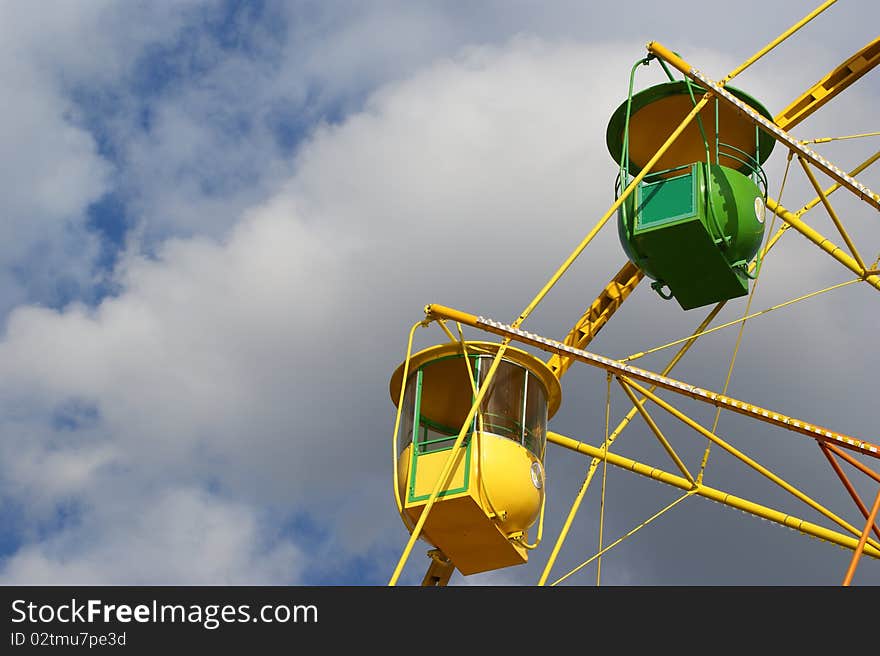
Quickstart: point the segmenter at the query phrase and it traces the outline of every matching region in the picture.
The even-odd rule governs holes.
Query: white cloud
[[[497,285],[522,233],[540,238],[546,229],[573,221],[581,204],[578,175],[569,168],[585,150],[583,139],[572,139],[565,126],[582,119],[589,91],[577,83],[576,68],[590,53],[575,46],[556,47],[528,40],[501,51],[480,49],[378,94],[367,112],[339,127],[323,129],[298,159],[296,176],[281,195],[249,211],[225,239],[170,240],[154,260],[130,256],[119,270],[124,292],[93,309],[75,305],[59,311],[23,306],[10,316],[0,358],[7,398],[40,405],[42,413],[72,397],[92,400],[100,418],[92,442],[69,454],[66,494],[95,500],[83,477],[102,486],[122,467],[133,485],[176,484],[214,480],[240,498],[277,503],[284,500],[320,514],[348,496],[366,471],[380,471],[386,459],[389,405],[386,381],[394,365],[384,354],[395,347],[400,313],[418,312],[418,280],[442,281],[449,270],[453,282],[495,268]],[[49,470],[12,465],[17,485],[6,494],[31,489]],[[519,238],[501,230],[512,221],[524,223],[536,208],[553,208],[542,225],[522,226]],[[430,238],[431,248],[449,255],[439,260],[402,245],[421,233]],[[51,440],[52,431],[34,429],[20,436],[34,448],[33,440]],[[380,525],[387,522],[385,508],[372,508]],[[38,450],[29,457],[35,463],[52,461]],[[565,99],[548,106],[547,96]]]
[[[76,226],[81,223],[84,209],[108,189],[110,170],[98,154],[96,145],[90,134],[68,121],[71,105],[40,73],[39,69],[7,48],[0,48],[0,56],[4,61],[4,102],[0,108],[0,151],[6,154],[0,185],[0,192],[4,199],[4,238],[0,253],[1,277],[10,290],[0,298],[3,307],[22,298],[16,287],[21,283],[10,277],[9,266],[27,266],[32,258],[39,260],[43,268],[67,270],[81,280],[87,280],[88,266],[96,251],[95,246]],[[48,281],[29,280],[25,284],[46,289]]]
[[[4,198],[3,243],[0,249],[0,311],[4,315],[12,305],[25,301],[56,303],[73,297],[87,297],[94,282],[92,270],[101,248],[97,238],[87,230],[87,208],[114,188],[116,171],[100,152],[96,136],[87,129],[77,94],[94,85],[118,82],[145,43],[171,38],[190,8],[178,2],[145,15],[141,10],[123,11],[120,4],[100,1],[74,5],[65,2],[5,3],[0,9],[0,73],[4,87],[4,101],[0,109],[0,152],[4,153],[3,174],[0,178],[0,194]]]
[[[154,585],[171,583],[181,585],[278,585],[298,577],[302,561],[300,552],[286,540],[277,540],[269,527],[260,524],[257,512],[245,505],[216,498],[201,491],[185,488],[168,488],[149,498],[129,497],[126,503],[105,499],[85,522],[35,545],[25,547],[6,562],[0,577],[6,585]],[[100,539],[95,541],[91,531],[98,531]]]
[[[4,578],[11,582],[296,582],[318,553],[303,553],[294,538],[279,538],[256,508],[270,508],[277,520],[303,510],[332,535],[331,567],[368,549],[397,548],[405,535],[394,509],[388,471],[393,411],[386,381],[403,356],[406,330],[430,301],[505,319],[514,316],[612,201],[615,168],[604,146],[604,124],[625,93],[626,73],[643,43],[554,43],[522,36],[500,47],[474,47],[435,62],[410,78],[385,85],[369,98],[362,112],[318,129],[298,153],[284,189],[244,213],[226,211],[232,230],[198,227],[210,235],[164,242],[153,259],[127,254],[117,273],[123,292],[93,308],[74,305],[58,311],[22,306],[10,315],[0,353],[0,392],[4,407],[18,411],[3,427],[4,494],[23,506],[28,523],[49,523],[53,501],[77,506],[77,523],[59,526],[46,538],[30,537],[5,563]],[[535,318],[530,328],[553,335],[562,332],[624,261],[610,225]],[[185,161],[195,153],[218,153],[211,131],[199,132],[193,115],[169,105],[160,114],[156,151],[143,141],[144,172],[165,152],[173,162]],[[661,337],[692,321],[668,305],[649,304],[629,316]],[[60,431],[46,417],[73,397],[95,405],[95,421],[87,429]],[[155,205],[175,216],[203,208],[185,191]],[[736,62],[702,51],[698,59],[707,70],[729,70]],[[604,332],[602,348],[627,346],[622,336]],[[509,582],[532,573],[512,570],[486,580]],[[592,390],[573,390],[573,399],[593,402]],[[768,91],[771,83],[757,75],[754,88]],[[40,488],[42,502],[29,504],[28,493]],[[127,515],[135,502],[144,515]]]

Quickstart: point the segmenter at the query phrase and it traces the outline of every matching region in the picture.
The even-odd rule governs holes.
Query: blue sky
[[[208,1],[136,3],[5,3],[0,11],[0,43],[7,100],[0,112],[5,247],[0,249],[0,581],[10,583],[116,584],[385,584],[407,539],[391,496],[389,376],[403,357],[407,330],[431,301],[502,319],[515,316],[612,201],[614,164],[603,147],[606,119],[625,96],[628,70],[652,38],[668,45],[718,79],[809,10],[799,2],[779,3],[779,14],[756,21],[761,2],[743,2],[723,29],[689,2],[635,3],[636,21],[621,21],[617,3],[539,2],[283,2]],[[748,336],[733,384],[740,396],[871,440],[874,428],[867,390],[873,364],[865,355],[879,313],[867,286],[852,286],[761,324]],[[676,516],[602,565],[610,583],[836,582],[846,567],[846,553],[706,504]],[[777,111],[874,35],[874,2],[838,3],[741,77],[742,87]],[[559,337],[623,261],[615,233],[608,229],[532,319],[531,330]],[[853,511],[815,447],[732,420],[723,429],[821,497]],[[600,352],[624,354],[681,336],[697,322],[641,289],[594,345]],[[845,279],[849,274],[794,234],[754,300],[759,309]],[[803,126],[802,137],[876,131],[877,74],[870,74]],[[593,372],[576,372],[562,396],[588,400],[563,405],[556,430],[594,436],[604,380]],[[622,474],[612,480],[619,502],[606,530],[622,533],[657,510],[658,495]],[[547,533],[557,530],[587,464],[555,452],[547,462],[552,489]],[[733,338],[730,334],[696,350],[680,377],[720,389]],[[866,253],[880,252],[872,214],[840,192],[840,206]],[[717,479],[756,499],[790,502],[718,456]],[[545,552],[525,566],[455,583],[530,583],[536,581]],[[847,169],[873,152],[867,139],[829,144],[826,155]],[[574,528],[572,563],[595,543],[595,508]],[[802,175],[787,182],[782,203],[794,209],[813,196]],[[785,156],[776,151],[767,166],[773,196],[778,193]],[[417,553],[402,581],[420,582],[425,554]],[[654,66],[638,80],[643,86],[665,79]],[[867,562],[863,580],[880,583],[876,563]],[[871,168],[859,177],[875,190],[880,182]],[[629,457],[650,457],[634,438]],[[420,334],[420,348],[444,337]],[[740,305],[718,320],[739,317]]]

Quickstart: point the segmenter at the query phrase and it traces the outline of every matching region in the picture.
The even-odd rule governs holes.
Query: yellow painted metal
[[[641,523],[618,539],[601,549],[590,558],[574,568],[551,584],[555,586],[581,569],[596,559],[601,559],[601,556],[658,518],[696,492],[696,488],[687,492]]]
[[[672,459],[674,463],[689,481],[695,483],[694,478],[663,434],[643,405],[636,397],[628,385],[626,385],[618,378],[620,385],[632,402],[634,406],[641,415],[668,454]]]
[[[647,370],[624,364],[618,361],[565,345],[560,342],[533,334],[493,320],[453,310],[435,304],[430,306],[432,317],[446,316],[447,311],[460,318],[462,322],[473,327],[503,336],[507,339],[529,344],[548,352],[563,353],[577,360],[619,375],[635,378],[679,394],[759,420],[784,429],[876,458],[880,458],[880,446],[860,439],[737,399],[679,381]]]
[[[645,275],[634,263],[628,261],[606,286],[581,317],[564,339],[564,343],[582,349],[587,346],[636,287]],[[554,354],[547,362],[550,369],[560,380],[574,361],[571,358]]]
[[[588,488],[599,463],[605,461],[595,456],[591,461],[584,481],[573,503],[548,560],[538,582],[538,586],[543,586],[547,580],[560,550],[568,534],[570,527]],[[699,333],[714,319],[724,306],[726,302],[722,301],[711,310],[697,328],[692,338],[685,343],[663,370],[663,375],[668,374],[680,360],[694,343]],[[607,443],[608,448],[627,426],[638,412],[634,406],[609,436]],[[641,405],[647,400],[643,398],[637,402]],[[768,249],[775,242],[771,240]],[[777,240],[781,233],[777,233]],[[652,386],[652,390],[656,388]]]
[[[516,525],[511,526],[506,509],[500,509],[493,500],[490,490],[490,486],[487,482],[488,476],[480,475],[475,478],[483,509],[491,519],[501,523],[499,527],[505,535],[518,532],[522,537],[520,545],[528,549],[536,548],[542,539],[546,494],[542,491],[540,495],[540,508],[538,534],[534,543],[528,543],[528,530],[534,520],[530,517]],[[477,438],[475,442],[476,462],[480,472],[490,471],[484,466],[486,449],[482,447],[484,440]],[[465,357],[465,362],[472,393],[476,397],[477,391],[474,372],[469,358]],[[456,323],[460,338],[459,342],[464,356],[468,356],[470,351],[464,339],[460,323]],[[482,413],[477,414],[477,434],[484,434],[484,421]],[[531,498],[532,494],[528,493],[521,498],[515,498],[514,503],[520,508],[523,504],[524,499]],[[543,481],[543,450],[539,457],[538,467]],[[517,511],[516,515],[528,513],[532,509],[526,504],[526,513]],[[535,458],[530,455],[530,467],[534,467]],[[493,467],[501,466],[493,462]],[[518,528],[519,524],[526,528]],[[507,471],[504,467],[500,471]],[[501,501],[506,501],[502,496]],[[498,472],[493,475],[497,476]]]
[[[822,203],[860,268],[860,275],[864,275],[867,269],[856,247],[851,238],[842,224],[837,214],[833,208],[815,176],[806,161],[803,157],[797,157],[800,163],[807,176],[818,195]]]
[[[571,525],[588,488],[599,462],[605,462],[599,458],[594,458],[589,468],[584,481],[576,496],[567,516],[556,543],[555,543],[544,569],[538,581],[538,586],[544,586],[563,543],[570,529]],[[600,452],[604,454],[606,448],[612,443],[610,439],[604,443]]]
[[[422,582],[422,587],[443,587],[447,585],[455,569],[453,563],[438,549],[428,551],[428,556],[431,561]]]
[[[421,538],[441,550],[464,575],[527,563],[528,533],[544,506],[543,466],[538,458],[519,443],[478,429],[471,437],[469,458],[463,456],[460,447],[454,460],[447,449],[423,453],[414,458],[410,443],[398,459],[398,497],[403,499],[407,526],[417,527]],[[466,342],[462,340],[434,346],[414,354],[393,373],[390,384],[392,395],[402,387],[405,367],[414,372],[423,367],[419,414],[441,425],[458,426],[475,398],[484,395],[485,382],[478,390],[473,382],[469,361],[462,356],[464,352],[492,357],[501,352],[501,345],[489,342]],[[543,361],[515,347],[506,347],[502,360],[523,367],[540,381],[548,401],[548,416],[554,415],[561,401],[560,383]],[[537,485],[532,478],[535,466],[542,473]],[[469,426],[473,418],[472,413],[464,425]]]
[[[615,310],[640,280],[642,276],[627,270],[631,263],[627,263],[587,312],[583,316],[566,338],[565,343],[580,348],[589,343],[610,315],[607,309]],[[538,584],[544,586],[600,460],[593,458],[584,481],[572,506],[539,580]],[[663,371],[664,376],[670,371],[684,355],[694,342],[697,336],[717,315],[724,306],[724,301],[715,306],[697,328],[693,337],[687,341]],[[450,317],[473,326],[476,318],[471,315],[437,305],[438,312],[442,310]],[[620,423],[607,441],[608,448],[637,412],[635,406]],[[559,376],[563,375],[573,360],[557,352],[550,361],[551,369],[556,362],[561,364]],[[762,253],[762,257],[776,243],[785,230],[781,229],[769,240]],[[429,304],[425,309],[426,317],[436,317]],[[637,406],[645,402],[643,398]],[[615,303],[619,296],[621,301]]]
[[[866,273],[857,261],[823,235],[807,224],[796,215],[780,205],[773,198],[767,198],[767,207],[808,239],[818,246],[847,268],[861,277]],[[875,274],[864,277],[864,281],[880,291],[880,276]]]
[[[455,337],[446,325],[445,321],[438,321],[438,323],[442,329],[446,334],[449,337],[450,341],[456,341]]]
[[[773,121],[784,130],[788,130],[806,118],[880,63],[880,37],[869,43],[825,76],[778,114]]]
[[[793,304],[842,287],[862,282],[861,277],[833,285],[824,288],[769,307],[760,311],[746,315],[741,318],[715,326],[710,329],[699,332],[695,337],[700,337],[729,327],[788,306]],[[672,341],[665,344],[632,354],[620,360],[622,362],[630,362],[656,352],[695,338],[692,334],[691,336]],[[784,224],[787,229],[789,224]]]
[[[406,516],[403,512],[403,506],[399,492],[399,482],[400,478],[399,474],[398,457],[398,434],[400,426],[401,413],[404,395],[405,390],[402,381],[406,379],[409,370],[414,334],[419,327],[425,325],[426,321],[419,321],[414,324],[409,333],[407,349],[405,360],[401,368],[401,376],[398,382],[399,395],[395,404],[397,408],[392,438],[392,454],[393,486],[395,497],[396,505],[401,516],[408,528],[412,527],[407,523]],[[394,387],[390,391],[394,399]]]
[[[512,324],[516,328],[524,321],[574,262],[599,231],[635,189],[646,175],[651,171],[666,151],[676,140],[708,102],[713,94],[709,93],[694,105],[692,109],[655,153],[614,202],[607,212],[602,216],[594,227],[584,238]]]
[[[790,227],[787,223],[783,223],[770,240],[768,240],[767,244],[761,252],[758,259],[749,264],[749,272],[751,273],[754,269],[758,260],[762,260],[764,256],[778,241],[781,237]]]
[[[681,72],[686,74],[692,67],[686,61],[657,41],[651,41],[646,44],[646,50],[650,53],[658,57],[673,66]]]
[[[833,142],[831,141],[845,140],[876,136],[880,136],[880,131],[876,132],[864,133],[831,137],[823,137],[800,141],[805,144],[816,143],[814,144]]]
[[[622,382],[636,390],[681,421],[738,459],[823,515],[855,535],[860,535],[859,530],[781,478],[759,463],[731,445],[692,419],[670,404],[626,377],[621,377]],[[874,544],[880,549],[880,543]]]
[[[598,544],[599,553],[602,552],[604,532],[605,497],[607,478],[607,460],[603,460],[603,468],[600,501],[600,514]],[[611,386],[612,377],[610,373],[606,375],[606,396],[604,437],[603,448],[606,453],[608,452],[610,414]],[[601,576],[601,556],[597,563],[596,586],[600,586]]]
[[[418,456],[418,466],[416,476],[412,475],[411,467],[407,467],[405,476],[401,478],[400,483],[401,496],[405,498],[407,489],[411,489],[411,496],[426,499],[430,494],[433,487],[444,467],[448,454],[444,450],[431,453],[426,453]],[[466,475],[465,459],[459,457],[441,491],[448,494],[443,498],[448,500],[455,497],[447,492],[453,489],[467,488],[474,482]],[[412,460],[412,449],[408,446],[402,453],[400,461],[405,464]],[[420,508],[424,506],[424,501],[418,504],[404,502],[404,507],[407,511],[413,507]],[[409,513],[413,515],[418,516],[418,513]]]
[[[725,83],[737,75],[757,61],[812,20],[831,6],[835,4],[836,0],[827,0],[820,5],[777,37],[731,72],[723,81]]]
[[[495,322],[487,322],[481,317],[476,317],[441,306],[426,306],[426,314],[429,318],[435,318],[434,313],[447,311],[445,318],[450,318],[453,313],[459,315],[465,319],[463,323],[504,336],[486,379],[480,389],[457,438],[451,454],[439,476],[438,480],[418,521],[412,532],[408,543],[389,584],[395,584],[415,540],[419,538],[419,533],[444,481],[454,466],[454,457],[463,441],[468,424],[473,418],[498,366],[505,351],[512,340],[517,338],[524,343],[532,344],[562,357],[569,357],[572,347],[568,345],[549,344],[551,341],[519,330],[518,328],[565,272],[607,221],[614,213],[635,187],[657,162],[664,152],[676,139],[714,94],[710,91],[706,93],[662,146],[647,165],[643,169],[638,177],[634,179],[608,211],[539,292],[515,321],[509,326],[501,326]],[[722,87],[729,80],[752,63],[817,14],[832,4],[836,0],[829,0],[787,32],[779,37],[773,42],[718,83]],[[862,186],[845,176],[841,177],[836,175],[837,171],[833,168],[828,170],[820,164],[820,168],[837,180],[839,184],[846,186],[859,193]],[[851,440],[843,440],[839,434],[828,433],[829,438],[847,442],[857,450],[864,447],[876,453],[876,448],[863,442],[855,443]],[[715,405],[733,401],[733,410],[738,408],[736,401],[716,394],[714,398]],[[819,427],[807,425],[800,431],[813,437],[818,433]],[[687,66],[686,62],[670,53],[665,59],[674,65],[676,59],[683,66]],[[861,195],[877,206],[880,201],[880,197],[870,193],[866,195]],[[743,413],[753,413],[761,409],[747,404],[743,406]],[[811,156],[816,155],[809,150],[806,157],[810,161],[814,161]],[[868,544],[864,550],[875,549],[872,545]],[[799,423],[794,420],[794,428],[800,428]],[[607,460],[611,454],[605,452],[603,456]],[[607,358],[598,358],[604,365]],[[655,381],[655,375],[651,375],[648,380]],[[522,333],[512,337],[510,332]],[[685,74],[690,75],[690,71],[681,69]],[[712,84],[712,88],[716,89],[716,84],[706,81]],[[691,392],[698,389],[689,386]],[[718,88],[718,93],[722,93],[723,89]],[[467,319],[472,319],[473,323],[468,322]],[[804,153],[799,150],[795,149],[800,154]],[[631,367],[623,367],[628,371]],[[610,367],[604,367],[610,372]],[[654,49],[655,54],[660,50]],[[649,51],[653,45],[649,44]],[[766,127],[758,123],[759,127]],[[689,341],[686,347],[693,342]],[[820,158],[821,163],[826,163]],[[720,304],[716,309],[720,309]],[[579,357],[574,359],[583,359]]]
[[[451,359],[446,367],[441,363],[432,364],[432,377],[436,381],[427,392],[427,400],[423,395],[423,404],[427,403],[429,408],[435,408],[430,412],[435,421],[449,425],[457,425],[458,421],[450,421],[449,411],[443,411],[443,407],[452,408],[465,407],[472,402],[473,395],[467,379],[462,374],[466,366],[461,359]],[[527,352],[508,345],[502,357],[523,367],[539,378],[547,392],[548,418],[553,417],[561,404],[561,387],[557,378],[544,362]],[[413,372],[429,362],[461,354],[461,347],[459,341],[429,347],[412,355],[408,371]],[[470,354],[496,355],[500,345],[492,342],[468,341],[466,345]],[[405,362],[393,372],[389,385],[394,403],[399,403],[397,396],[400,390]],[[453,312],[447,318],[472,326],[472,315]],[[454,318],[456,314],[471,321]],[[458,395],[453,399],[448,398],[452,394]]]
[[[482,452],[481,457],[474,457],[468,468],[463,460],[459,459],[442,491],[463,489],[460,493],[444,495],[441,504],[459,497],[469,496],[502,531],[505,536],[527,530],[537,519],[544,493],[532,483],[530,471],[537,458],[512,440],[488,433],[474,433],[474,449]],[[406,475],[401,481],[401,494],[405,495],[408,485],[412,485],[411,497],[422,500],[405,502],[405,509],[412,517],[417,517],[442,470],[448,454],[444,451],[419,455],[416,471],[408,467]],[[442,538],[429,539],[458,564],[455,549],[445,549]],[[435,521],[430,530],[426,525],[425,535],[430,538],[448,529]],[[487,500],[486,490],[491,491],[492,503]],[[406,456],[412,457],[411,447],[407,447]]]
[[[538,459],[526,449],[509,438],[483,433],[475,436],[477,449],[481,453],[471,468],[472,481],[481,480],[481,486],[474,490],[474,496],[484,511],[495,512],[494,522],[506,537],[517,535],[517,540],[525,539],[524,535],[535,523],[538,518],[544,497],[544,482],[543,467]],[[540,468],[539,489],[532,480],[532,468],[536,462]],[[491,492],[492,504],[488,502],[485,491]],[[447,552],[454,561],[455,555]],[[516,543],[518,548],[523,545]]]
[[[548,431],[548,441],[559,446],[582,454],[588,457],[603,459],[607,458],[607,463],[617,467],[686,491],[694,489],[694,494],[779,524],[848,549],[854,550],[858,545],[858,539],[768,507],[702,484],[694,488],[687,479],[654,467],[611,452],[605,453],[599,448],[552,431]],[[880,559],[880,550],[869,543],[863,547],[864,553],[871,557]]]
[[[597,457],[592,459],[582,485],[578,492],[538,582],[539,587],[545,585],[562,545],[564,542],[598,465],[601,460]],[[724,307],[726,302],[722,301],[713,308],[695,330],[693,334],[683,345],[662,372],[663,376],[667,375],[686,353],[698,337]],[[610,435],[607,443],[609,447],[634,417],[637,412],[636,407],[633,407]],[[770,251],[788,228],[788,224],[784,224],[768,241],[761,253],[762,258]],[[455,310],[443,308],[453,314],[463,319],[477,318]],[[426,306],[426,312],[427,316],[433,316],[430,310],[431,306]],[[639,407],[647,400],[643,398],[638,401]],[[750,265],[750,271],[755,265],[754,260]],[[649,388],[653,391],[657,387],[653,385]]]
[[[797,22],[730,72],[719,84],[723,86],[761,58],[836,2],[836,0],[828,0]],[[653,41],[648,43],[646,47],[649,52],[659,57],[683,73],[687,75],[693,67],[679,56],[658,42]]]
[[[423,527],[437,499],[441,489],[445,485],[457,459],[462,455],[461,448],[470,423],[473,419],[492,380],[510,340],[505,338],[500,345],[488,373],[475,398],[451,449],[445,465],[413,529],[389,581],[389,586],[395,586],[408,559],[415,542],[419,539]]]
[[[472,458],[468,467],[463,458],[459,458],[441,491],[464,489],[460,492],[440,496],[422,529],[422,538],[442,551],[464,575],[497,569],[527,562],[527,551],[522,543],[539,514],[545,490],[536,488],[531,479],[531,466],[538,460],[520,445],[506,438],[484,433],[475,433],[471,438],[474,449],[482,455]],[[434,485],[442,472],[448,456],[446,451],[418,455],[416,468],[408,468],[401,483],[414,485],[413,497],[421,500],[405,502],[405,510],[415,522],[424,510]],[[404,452],[401,461],[411,456],[411,444]],[[491,506],[487,498],[487,491],[491,493]],[[400,493],[406,494],[405,486]]]
[[[535,549],[539,546],[542,540],[543,534],[544,517],[546,504],[546,491],[542,496],[541,507],[538,522],[537,536],[534,542],[528,542],[528,534],[527,532],[523,534],[519,541],[525,548],[530,550]]]
[[[661,45],[653,42],[648,45],[651,52],[673,64],[686,75],[701,85],[710,89],[708,96],[713,93],[722,102],[739,109],[743,116],[789,149],[805,159],[860,198],[880,210],[880,196],[861,183],[842,171],[836,166],[807,147],[778,126],[748,106],[725,90],[722,83],[715,82]]]
[[[630,118],[627,156],[631,164],[637,167],[648,161],[667,136],[670,127],[675,125],[693,106],[690,94],[685,92],[661,96],[635,111]],[[716,107],[712,104],[703,108],[699,115],[703,125],[701,130],[694,121],[659,160],[654,168],[661,171],[707,160],[706,143],[714,144],[716,140]],[[718,133],[723,135],[722,141],[732,149],[719,153],[718,163],[733,169],[740,169],[744,154],[756,159],[756,134],[753,124],[732,107],[721,103],[717,108]],[[681,175],[681,171],[672,171],[667,176]],[[737,159],[730,155],[731,151],[736,153]]]
[[[880,151],[878,151],[854,169],[848,173],[851,176],[855,176],[870,166],[880,158]],[[795,213],[798,217],[821,202],[821,198],[818,195]],[[834,184],[824,190],[826,197],[830,195],[842,186],[839,182],[835,182]]]

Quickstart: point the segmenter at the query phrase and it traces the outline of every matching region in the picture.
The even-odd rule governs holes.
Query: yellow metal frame
[[[624,383],[623,379],[617,378],[620,385],[633,404],[660,442],[664,449],[671,458],[677,467],[692,484],[696,484],[694,477],[687,468],[647,411],[642,403],[636,397],[632,390],[633,386]]]
[[[641,270],[628,260],[621,269],[606,286],[597,298],[575,324],[563,341],[567,344],[583,349],[587,346],[636,287],[644,276]],[[554,354],[548,361],[548,365],[557,377],[561,379],[573,362],[571,358]]]
[[[439,549],[435,549],[428,552],[428,556],[431,561],[428,569],[422,581],[422,587],[428,587],[432,586],[441,587],[447,585],[455,569],[453,564]]]
[[[708,89],[659,149],[512,323],[506,324],[436,304],[426,305],[423,326],[436,320],[452,342],[456,340],[444,323],[452,321],[503,337],[488,373],[481,385],[444,468],[393,573],[389,585],[395,584],[441,487],[453,465],[463,437],[510,343],[516,341],[552,353],[548,366],[559,379],[576,360],[602,369],[618,379],[633,407],[610,435],[608,429],[601,449],[550,431],[547,441],[592,457],[588,471],[538,583],[544,585],[598,464],[610,464],[685,490],[686,494],[617,541],[600,549],[590,562],[690,495],[702,496],[854,551],[843,585],[849,585],[861,554],[880,559],[880,542],[870,537],[872,530],[880,537],[875,521],[880,507],[880,491],[869,512],[833,457],[838,457],[880,482],[880,475],[844,451],[854,451],[880,459],[880,446],[714,392],[666,377],[724,306],[719,303],[684,344],[660,375],[583,350],[642,279],[637,269],[626,264],[583,315],[561,343],[519,328],[703,107],[713,98],[729,104],[796,155],[818,197],[792,213],[770,198],[766,206],[786,223],[768,242],[761,257],[791,226],[873,287],[880,290],[880,271],[867,267],[827,197],[842,186],[876,209],[880,209],[880,196],[852,177],[880,158],[879,152],[848,174],[789,135],[787,131],[880,63],[880,39],[873,41],[827,75],[770,122],[723,89],[728,82],[837,1],[827,0],[716,83],[657,41],[646,44],[648,52]],[[678,393],[815,439],[867,521],[863,529],[856,528],[653,393],[658,388]],[[692,475],[644,407],[647,401],[654,403],[845,530],[847,535],[707,486]],[[609,452],[611,445],[637,413],[641,415],[683,476],[678,476]],[[821,201],[848,248],[849,254],[800,219],[802,215]],[[818,168],[836,182],[828,189],[822,190],[810,167]],[[444,561],[441,553],[431,566]],[[426,575],[426,581],[442,579]]]
[[[673,53],[660,43],[652,42],[647,46],[650,53],[672,65],[685,75],[701,85],[707,86],[710,90],[704,98],[711,94],[734,107],[746,118],[797,155],[811,163],[860,198],[880,211],[880,196],[821,156],[805,146],[802,142],[795,139],[784,130],[755,111],[733,95],[723,89],[723,84],[714,81]]]
[[[774,122],[784,130],[788,130],[802,121],[880,63],[880,37],[878,37],[834,69],[793,102],[774,117]]]
[[[835,458],[831,450],[825,444],[819,444],[820,448],[822,452],[826,457],[832,467],[839,477],[853,500],[867,521],[870,514],[856,491],[853,487],[846,475]],[[872,529],[879,539],[880,537],[880,530],[875,523]]]
[[[858,546],[860,540],[853,537],[804,520],[795,516],[702,484],[695,487],[686,479],[658,468],[611,452],[605,453],[601,449],[551,431],[548,435],[548,441],[559,446],[593,458],[605,460],[611,465],[686,491],[694,490],[694,494],[779,524],[803,533],[832,543],[844,548],[855,550]],[[873,558],[880,559],[880,549],[866,542],[861,549],[864,553]]]
[[[846,244],[857,264],[863,276],[866,275],[867,268],[850,236],[842,224],[837,214],[833,208],[815,176],[804,157],[799,156],[798,159],[806,175],[820,198],[822,203]]]
[[[644,369],[567,345],[484,317],[480,317],[440,305],[432,304],[426,308],[427,316],[432,319],[443,317],[453,319],[467,325],[502,336],[506,342],[515,341],[533,346],[545,351],[565,355],[613,374],[640,380],[682,395],[798,433],[823,442],[834,443],[844,448],[880,459],[880,445],[845,434],[738,399],[699,387]]]

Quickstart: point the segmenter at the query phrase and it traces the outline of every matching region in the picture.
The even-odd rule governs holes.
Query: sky
[[[6,92],[0,109],[3,211],[0,284],[0,584],[115,585],[386,585],[409,537],[396,511],[392,489],[390,375],[405,357],[407,333],[429,302],[507,322],[515,318],[614,200],[615,165],[605,147],[606,121],[626,96],[629,70],[655,39],[718,80],[819,4],[745,1],[721,8],[693,2],[554,2],[296,1],[53,2],[0,4],[0,69]],[[856,283],[757,318],[746,325],[728,390],[731,396],[875,442],[877,291]],[[845,550],[699,498],[690,498],[607,553],[600,568],[603,585],[839,585],[852,555]],[[734,80],[775,113],[875,37],[880,10],[873,0],[841,0]],[[817,447],[807,438],[724,413],[717,433],[860,528],[865,522]],[[560,339],[626,260],[611,221],[522,327]],[[688,335],[706,314],[662,300],[643,283],[590,345],[591,351],[617,358]],[[794,230],[789,230],[764,264],[749,307],[758,311],[854,277]],[[589,464],[581,455],[549,447],[544,541],[525,565],[450,580],[452,585],[535,585]],[[606,472],[604,544],[623,535],[678,497],[677,491],[611,467]],[[549,428],[592,444],[602,442],[606,396],[603,372],[577,364],[563,378],[563,403]],[[876,132],[880,85],[874,70],[791,132],[800,139]],[[826,526],[820,515],[714,447],[704,483]],[[700,340],[673,374],[697,386],[722,390],[738,332],[732,327]],[[560,576],[598,550],[600,485],[593,482],[553,571]],[[831,202],[867,260],[880,256],[876,211],[841,189]],[[771,196],[794,210],[815,196],[803,172],[777,147],[766,164]],[[641,423],[633,422],[613,450],[668,470],[675,468]],[[829,160],[849,170],[876,151],[877,136],[816,145]],[[655,411],[654,416],[688,465],[698,470],[706,440]],[[420,583],[429,546],[420,541],[402,572],[401,585]],[[863,558],[853,584],[880,585],[878,562]],[[806,215],[808,223],[841,242],[821,205]],[[877,485],[851,468],[849,477],[869,506]],[[637,90],[665,80],[657,64],[639,70]],[[417,333],[416,349],[447,340],[434,325]],[[746,298],[730,302],[716,321],[733,321],[745,313]],[[680,408],[710,425],[715,411],[682,400]],[[590,565],[563,584],[595,585],[597,567]],[[659,371],[672,354],[665,350],[635,363]],[[610,396],[612,418],[630,409],[618,388]],[[875,167],[856,177],[876,191],[880,175]],[[496,339],[469,329],[468,339]]]

